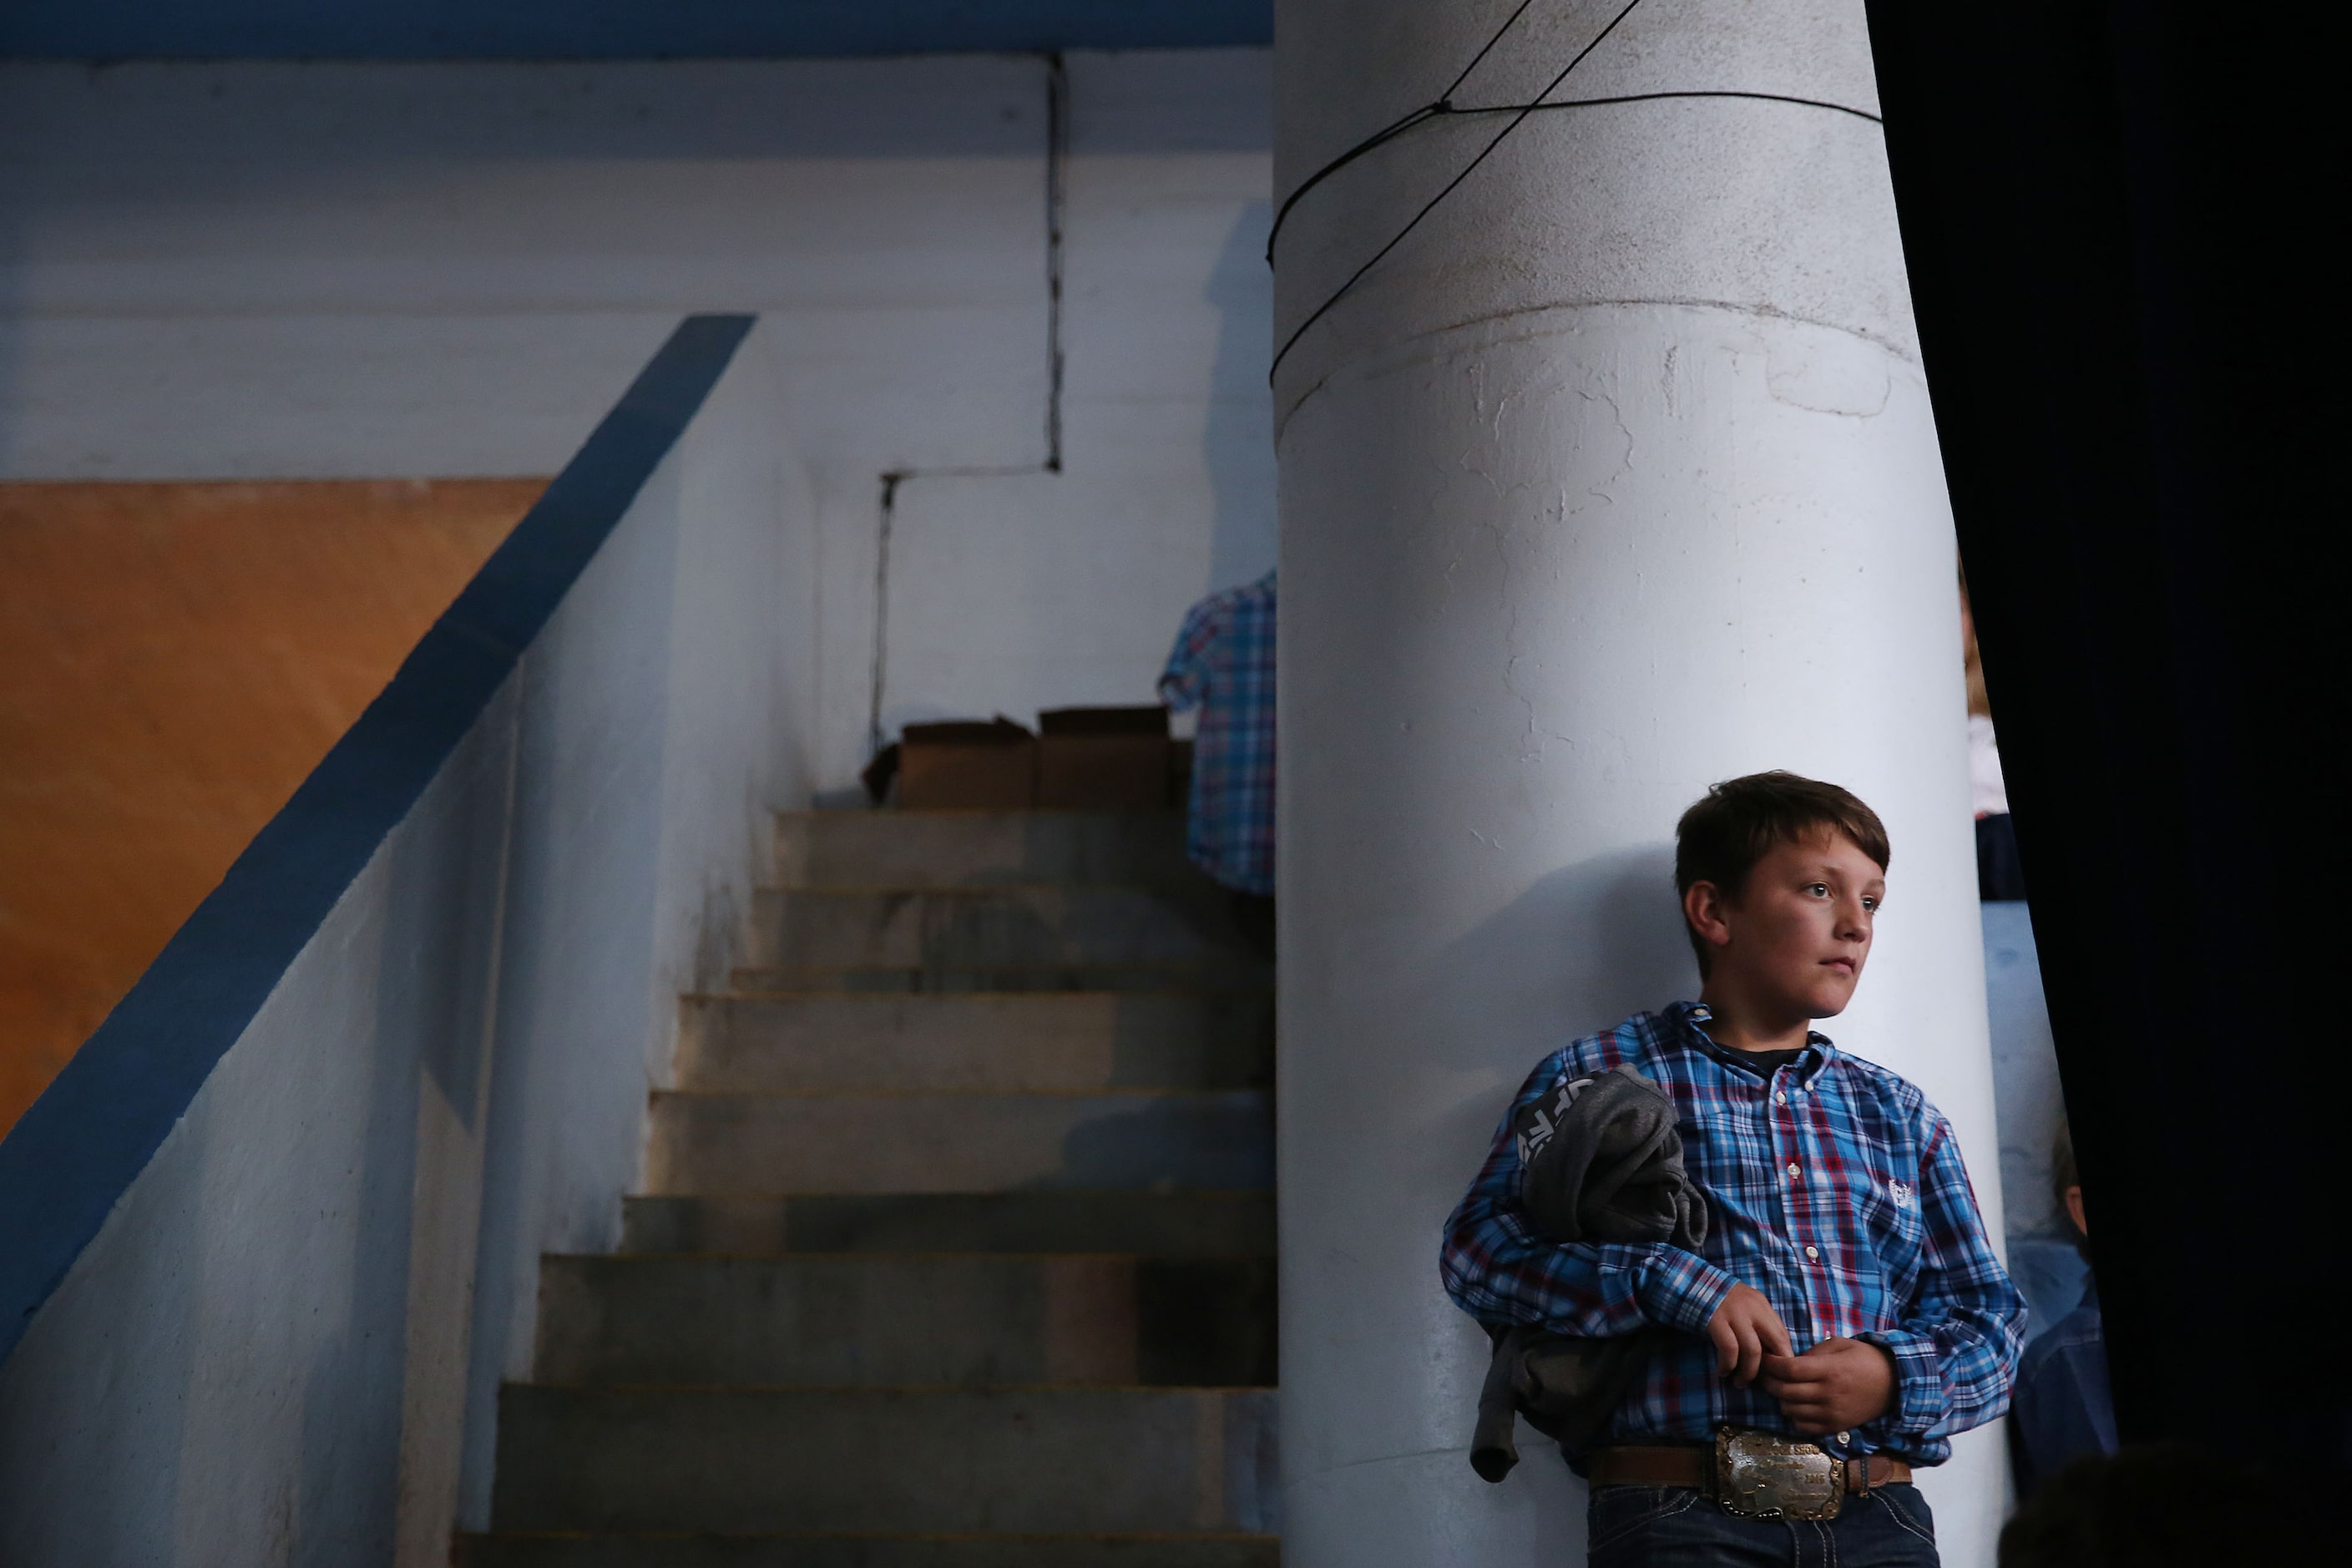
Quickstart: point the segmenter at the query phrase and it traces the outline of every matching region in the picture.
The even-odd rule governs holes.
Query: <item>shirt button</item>
[[[1793,1162],[1788,1165],[1787,1170],[1789,1176],[1792,1179],[1798,1178],[1800,1172],[1800,1165]]]
[[[1820,1255],[1817,1247],[1808,1246],[1803,1249],[1808,1259],[1818,1259]]]
[[[1837,1442],[1842,1445],[1849,1444],[1851,1440],[1851,1432],[1840,1432],[1837,1436]]]
[[[1786,1106],[1788,1097],[1785,1092],[1776,1092],[1775,1097],[1776,1103]]]

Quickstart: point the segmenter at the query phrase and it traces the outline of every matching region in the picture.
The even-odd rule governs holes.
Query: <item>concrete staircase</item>
[[[1174,816],[1040,813],[822,813],[782,819],[777,881],[756,910],[754,953],[728,994],[688,998],[676,1088],[653,1097],[647,1194],[625,1200],[621,1253],[545,1260],[534,1378],[503,1392],[492,1533],[457,1542],[462,1568],[1266,1568],[1276,1564],[1271,963],[1263,942],[1183,860]]]

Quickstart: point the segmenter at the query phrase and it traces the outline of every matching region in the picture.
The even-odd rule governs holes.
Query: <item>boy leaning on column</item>
[[[1838,1568],[1933,1568],[1934,1524],[1911,1472],[1948,1458],[1950,1435],[2000,1416],[2016,1371],[2024,1305],[1990,1247],[1950,1124],[1902,1077],[1847,1054],[1809,1026],[1846,1007],[1868,955],[1890,855],[1885,828],[1871,808],[1840,787],[1776,771],[1721,783],[1681,818],[1675,874],[1702,978],[1701,994],[1575,1042],[1537,1065],[1503,1119],[1486,1163],[1446,1226],[1440,1271],[1454,1300],[1486,1326],[1593,1339],[1645,1334],[1646,1350],[1614,1415],[1573,1463],[1591,1484],[1587,1549],[1595,1566],[1834,1563]],[[1593,1078],[1628,1065],[1673,1098],[1685,1164],[1708,1211],[1696,1249],[1657,1242],[1555,1242],[1529,1221],[1513,1122],[1570,1080]]]

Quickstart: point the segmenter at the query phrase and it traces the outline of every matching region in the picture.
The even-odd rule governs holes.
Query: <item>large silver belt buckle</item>
[[[1727,1513],[1744,1518],[1785,1518],[1811,1521],[1834,1519],[1840,1511],[1846,1479],[1844,1465],[1815,1444],[1788,1439],[1766,1433],[1727,1426],[1718,1430],[1716,1442],[1717,1500]]]

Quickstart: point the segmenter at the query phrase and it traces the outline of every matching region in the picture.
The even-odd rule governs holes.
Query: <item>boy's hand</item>
[[[1849,1338],[1832,1338],[1817,1343],[1801,1356],[1773,1356],[1763,1362],[1761,1381],[1766,1391],[1775,1397],[1798,1433],[1811,1436],[1848,1430],[1885,1413],[1892,1402],[1895,1387],[1895,1364],[1891,1354],[1877,1345]]]
[[[1710,1319],[1706,1331],[1718,1352],[1718,1371],[1740,1388],[1748,1387],[1756,1378],[1767,1357],[1789,1361],[1791,1346],[1787,1331],[1767,1299],[1759,1291],[1743,1284],[1736,1284]]]

